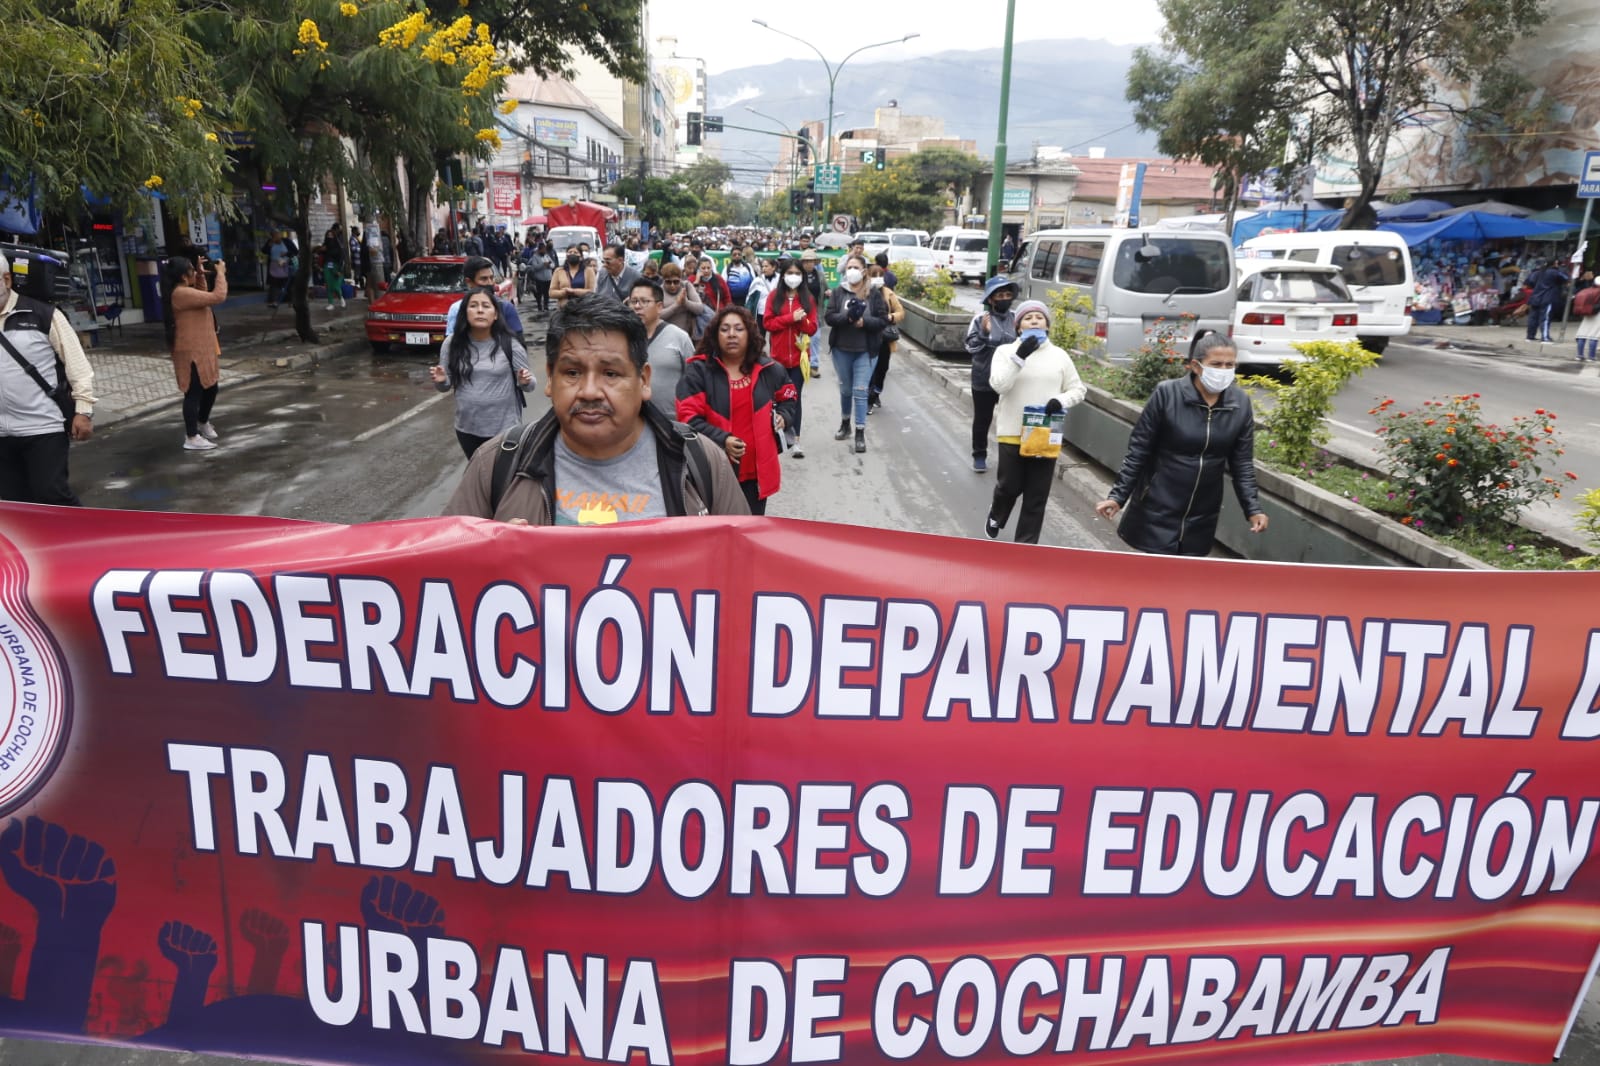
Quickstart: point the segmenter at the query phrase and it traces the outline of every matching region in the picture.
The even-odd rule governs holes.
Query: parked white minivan
[[[1379,230],[1350,230],[1317,232],[1265,234],[1244,241],[1237,254],[1241,261],[1258,258],[1287,260],[1338,266],[1358,305],[1359,321],[1358,337],[1367,350],[1381,355],[1391,338],[1408,334],[1411,327],[1410,309],[1415,290],[1415,281],[1408,247],[1401,235]]]
[[[988,233],[984,231],[950,227],[940,230],[933,235],[930,245],[936,267],[943,268],[958,280],[973,280],[981,283],[986,279],[988,267]]]
[[[1094,306],[1085,321],[1106,344],[1106,354],[1115,358],[1133,353],[1162,326],[1173,324],[1173,342],[1185,356],[1196,330],[1231,333],[1235,299],[1235,271],[1231,241],[1221,231],[1177,231],[1084,227],[1031,233],[1012,274],[1024,298],[1046,301],[1051,292],[1068,287],[1086,294]]]

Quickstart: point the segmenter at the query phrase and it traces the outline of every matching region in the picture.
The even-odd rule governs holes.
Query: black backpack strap
[[[703,450],[698,443],[698,434],[686,424],[674,422],[674,429],[680,436],[687,459],[687,468],[690,482],[694,485],[703,503],[709,512],[712,501],[712,488],[714,484],[714,478],[710,463]]]
[[[497,450],[492,468],[489,515],[493,517],[504,494],[511,484],[523,446],[538,423],[529,423],[514,437],[508,433],[502,440]]]
[[[39,370],[26,360],[0,331],[0,347],[4,347],[7,352],[48,397],[55,400],[57,387],[49,385]],[[58,360],[58,376],[62,373]]]

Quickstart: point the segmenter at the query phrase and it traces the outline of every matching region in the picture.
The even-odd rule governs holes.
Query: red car
[[[366,333],[374,353],[384,353],[394,346],[431,346],[440,344],[446,332],[446,312],[464,293],[466,286],[463,276],[465,256],[427,256],[412,259],[403,265],[382,295],[369,306],[365,322]],[[497,270],[495,285],[497,296],[514,301],[514,283],[508,278],[501,277]]]

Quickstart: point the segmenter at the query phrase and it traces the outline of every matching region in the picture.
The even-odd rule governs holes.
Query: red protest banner
[[[1600,733],[1600,632],[1589,629],[1592,575],[1320,569],[1051,550],[771,520],[679,520],[614,529],[527,529],[453,518],[350,528],[264,519],[91,512],[0,505],[0,878],[0,1031],[319,1061],[476,1061],[507,1053],[660,1063],[981,1061],[1070,1052],[1090,1062],[1326,1063],[1440,1051],[1539,1062],[1556,1052],[1591,972],[1600,932],[1591,741]]]

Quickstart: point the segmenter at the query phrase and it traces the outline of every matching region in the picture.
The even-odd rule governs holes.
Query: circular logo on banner
[[[70,678],[54,640],[28,603],[26,592],[28,572],[22,554],[9,542],[0,536],[0,728],[0,817],[21,807],[48,780],[64,751],[71,718]]]

